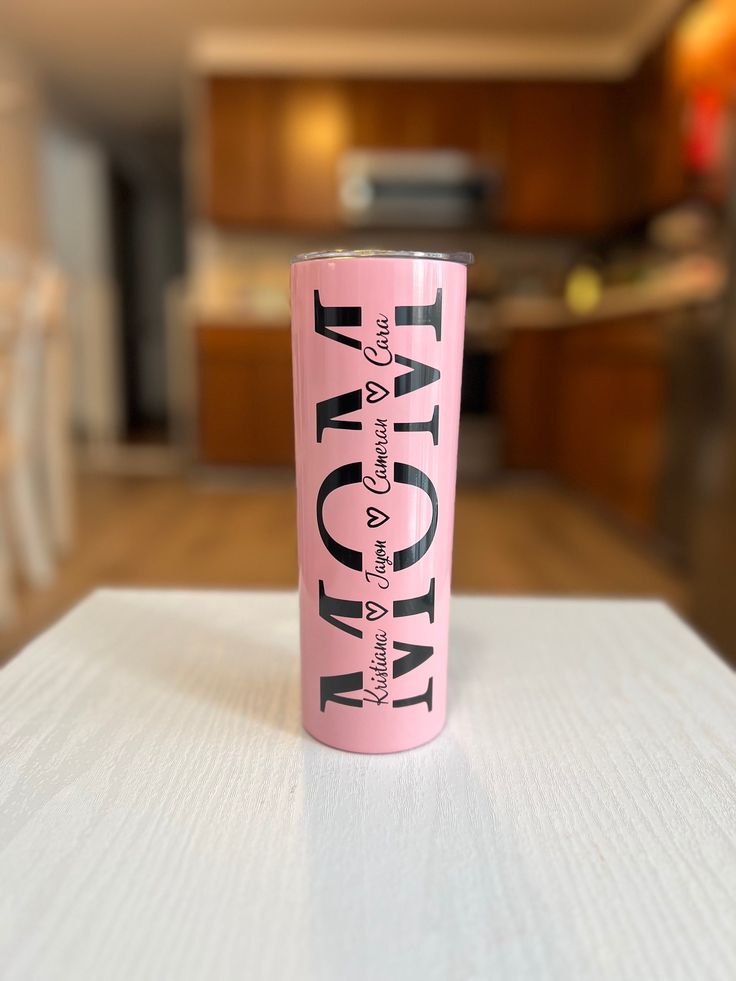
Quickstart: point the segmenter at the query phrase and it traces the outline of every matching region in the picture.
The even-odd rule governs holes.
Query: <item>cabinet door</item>
[[[197,328],[199,432],[200,457],[207,463],[263,465],[292,464],[294,457],[290,332],[288,328],[202,325]]]
[[[612,94],[612,130],[620,136],[611,149],[611,179],[616,211],[619,221],[630,221],[655,212],[680,200],[686,192],[686,171],[684,153],[682,89],[675,84],[671,53],[667,47],[662,47],[650,55],[633,78],[616,87]]]
[[[571,485],[588,493],[633,524],[645,529],[653,529],[656,524],[664,461],[666,394],[667,375],[664,327],[655,320],[632,320],[608,324],[594,324],[561,332],[557,364],[556,470]]]
[[[338,175],[339,159],[352,142],[352,126],[348,95],[345,84],[337,80],[310,80],[284,82],[281,96],[278,139],[279,187],[282,220],[291,227],[304,227],[312,229],[335,228],[340,222]]]
[[[500,162],[505,149],[505,109],[502,85],[485,81],[449,80],[366,79],[349,82],[354,144],[360,147],[377,148],[426,149],[433,148],[458,149]]]
[[[649,530],[656,528],[664,469],[668,367],[665,328],[656,319],[644,317],[561,329],[514,331],[504,361],[502,416],[506,465],[513,469],[529,468],[552,472],[633,525]]]
[[[558,404],[558,396],[560,332],[556,330],[512,330],[501,363],[500,403],[503,458],[505,466],[511,469],[550,471],[555,467],[555,447]]]
[[[334,228],[338,221],[338,160],[351,141],[351,123],[345,84],[337,81],[226,78],[212,78],[204,84],[201,131],[205,148],[200,155],[200,207],[206,216],[217,223],[269,227]]]
[[[608,133],[608,86],[596,83],[569,83],[565,82],[521,83],[509,85],[509,126],[507,172],[506,223],[511,229],[546,232],[590,232],[605,227],[610,217],[607,145]]]
[[[283,88],[278,81],[216,76],[203,82],[200,132],[203,145],[199,159],[199,205],[205,216],[215,222],[229,224],[273,225],[282,222],[280,177],[281,157],[279,120]]]

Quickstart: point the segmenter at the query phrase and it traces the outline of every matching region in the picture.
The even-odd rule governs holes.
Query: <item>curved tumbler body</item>
[[[432,739],[443,727],[446,708],[448,623],[466,283],[465,262],[416,256],[348,255],[297,260],[292,264],[292,317],[299,545],[302,702],[304,727],[318,740],[344,750],[383,753],[411,748]]]

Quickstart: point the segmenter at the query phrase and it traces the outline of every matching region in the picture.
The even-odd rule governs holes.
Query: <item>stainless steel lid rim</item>
[[[291,259],[292,264],[299,262],[330,259],[369,258],[400,258],[434,260],[458,263],[468,266],[474,263],[474,255],[469,252],[456,252],[448,253],[374,249],[352,250],[337,250],[312,252],[299,254]]]

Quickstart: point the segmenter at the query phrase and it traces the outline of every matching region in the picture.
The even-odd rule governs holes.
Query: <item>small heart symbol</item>
[[[366,512],[368,519],[367,524],[369,528],[377,528],[382,526],[385,522],[389,520],[389,516],[376,507],[371,506],[368,507]]]
[[[383,617],[388,612],[387,609],[380,604],[373,601],[367,601],[366,605],[367,613],[367,621],[375,621]]]
[[[367,401],[372,404],[379,402],[389,394],[389,390],[379,383],[372,381],[368,381],[366,384],[366,388],[368,392]]]

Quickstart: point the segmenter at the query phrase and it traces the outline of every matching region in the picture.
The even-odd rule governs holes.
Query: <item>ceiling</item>
[[[194,49],[200,66],[249,67],[262,72],[292,68],[344,70],[343,64],[364,71],[375,61],[380,71],[396,71],[405,63],[412,73],[524,74],[613,77],[627,73],[672,19],[683,0],[452,0],[371,0],[370,4],[332,0],[272,0],[267,4],[239,0],[0,0],[0,37],[10,48],[28,58],[58,101],[111,126],[150,126],[175,122],[180,114],[184,82]]]

